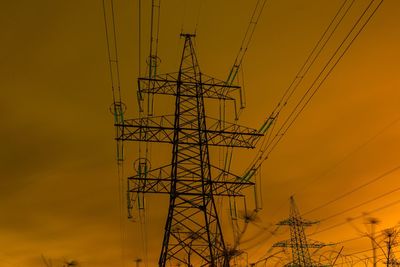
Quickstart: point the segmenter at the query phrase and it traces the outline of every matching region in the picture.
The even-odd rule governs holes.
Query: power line
[[[271,140],[272,133],[273,133],[279,117],[280,113],[286,105],[295,91],[301,83],[304,77],[308,72],[311,67],[335,31],[345,15],[346,15],[348,10],[352,6],[350,5],[343,15],[341,19],[339,19],[328,37],[319,49],[318,48],[331,28],[344,7],[348,0],[344,0],[343,4],[342,4],[318,41],[307,58],[287,89],[285,91],[283,95],[278,103],[267,119],[260,128],[260,132],[265,132],[269,130],[270,133],[262,138],[262,142],[259,150],[254,158],[245,172],[244,179],[250,179],[253,174],[259,169],[262,164],[268,156],[268,154],[265,158],[265,154],[269,146],[275,139],[278,135],[277,133]],[[304,70],[307,65],[309,65],[305,72]],[[314,56],[314,52],[318,50]],[[281,130],[280,128],[278,132]]]
[[[367,249],[350,253],[348,254],[343,254],[340,256],[345,257],[354,257],[356,255],[363,253],[370,252],[374,250],[374,248],[370,248],[368,249]],[[372,259],[373,257],[374,256],[371,256],[362,258],[357,257],[358,262],[365,260]],[[379,250],[380,254],[376,256],[384,256],[385,258],[387,257],[386,253],[382,250]],[[393,251],[393,253],[396,253],[400,251],[398,251]],[[327,259],[323,260],[325,261],[329,260]],[[383,259],[379,259],[379,261],[381,260]]]
[[[338,213],[331,215],[320,220],[321,221],[325,221],[343,214],[347,212],[355,209],[370,203],[375,201],[379,199],[387,196],[391,194],[400,190],[400,187],[394,189],[379,195],[371,199],[354,206],[346,209]]]
[[[352,1],[338,21],[334,26],[334,23],[342,11],[348,1],[349,0],[345,0],[342,4],[318,41],[299,70],[289,86],[286,90],[277,107],[283,107],[291,97],[304,78],[319,56],[324,48],[331,38],[336,31],[338,27],[352,6],[355,0]],[[317,49],[321,43],[327,35],[328,36],[322,45],[317,52]],[[328,34],[332,26],[334,29]],[[295,83],[294,89],[292,88]],[[307,64],[309,66],[306,68]],[[287,94],[289,96],[286,98]]]
[[[138,0],[138,76],[141,77],[141,42],[141,27],[142,29],[141,22],[141,12],[142,14],[141,0]]]
[[[268,0],[257,0],[257,2],[251,17],[243,39],[238,53],[236,57],[233,65],[230,71],[227,79],[226,82],[227,85],[232,85],[240,68],[250,43],[253,37],[256,27],[261,16],[267,1]]]
[[[254,247],[259,247],[264,244],[274,236],[280,228],[280,226],[276,226],[272,231],[268,231],[268,229],[264,229],[263,232],[267,233],[268,235],[266,238],[262,233],[260,234],[258,233],[257,235],[250,238],[248,238],[241,243],[246,243],[250,241],[255,241],[258,239],[262,238],[262,240],[256,242],[256,243],[257,244],[246,247],[244,250],[248,250],[256,248]],[[285,232],[287,231],[285,228]]]
[[[359,237],[355,237],[348,239],[347,239],[340,241],[334,243],[338,244],[341,244],[346,243],[357,240],[364,238],[366,237],[364,236],[357,236]]]
[[[348,239],[343,240],[335,242],[337,244],[341,244],[354,241],[357,240],[368,237],[367,235],[361,235],[363,236],[359,236]],[[376,234],[380,234],[384,233],[386,229],[384,229],[380,231]]]
[[[325,76],[311,95],[302,107],[299,112],[295,115],[294,119],[290,122],[289,126],[285,129],[281,135],[276,134],[270,143],[266,146],[265,151],[261,151],[261,155],[257,157],[261,159],[259,165],[268,158],[268,156],[276,146],[283,136],[294,122],[302,111],[303,111],[305,107],[309,102],[313,96],[333,70],[340,60],[348,50],[358,36],[365,27],[370,20],[374,15],[382,3],[384,1],[382,0],[381,1],[372,12],[366,20],[362,25],[358,31],[345,48],[343,52],[341,53],[336,61]],[[358,19],[356,23],[355,23],[350,31],[327,63],[313,83],[299,102],[295,109],[297,108],[306,95],[311,89],[328,65],[344,44],[371,6],[374,0],[372,0]],[[266,155],[262,160],[261,158],[270,145],[272,144],[275,138],[279,137],[278,140],[266,154]],[[282,126],[278,131],[278,134],[290,118],[290,116],[286,120]],[[257,158],[253,162],[253,168],[257,163]],[[252,169],[248,168],[247,174],[250,169],[251,170]],[[294,109],[291,114],[294,114]],[[315,234],[320,232],[316,232]]]
[[[283,132],[284,133],[278,134],[283,129],[285,124],[289,121],[291,116],[304,98],[311,89],[323,72],[327,67],[334,57],[350,36],[375,1],[376,0],[371,0],[368,6],[364,10],[345,38],[342,42],[318,76],[314,81],[297,105],[278,131],[270,143],[266,146],[266,150],[274,142],[275,138],[278,138],[271,148],[266,154],[259,164],[260,166],[264,160],[265,161],[276,146],[286,133],[287,131],[298,117],[326,79],[330,74],[341,59],[345,54],[362,31],[374,15],[379,8],[383,2],[383,0],[381,0],[375,8],[367,18],[361,26],[340,55],[336,61],[314,91],[313,91],[311,95],[295,116],[293,120],[289,124]],[[305,215],[324,206],[322,205],[314,209],[303,214]],[[326,203],[327,206],[331,203]]]
[[[352,28],[345,38],[341,43],[314,81],[311,85],[288,117],[282,125],[278,132],[275,136],[278,140],[273,144],[274,139],[272,140],[270,145],[267,146],[267,150],[271,144],[270,150],[266,153],[265,159],[267,159],[269,155],[274,149],[289,129],[294,123],[316,93],[340,61],[356,39],[374,15],[380,6],[383,0],[377,6],[372,12],[367,19],[362,25],[358,31],[350,41],[327,72],[327,73],[322,79],[313,91],[310,90],[316,85],[318,80],[338,53],[347,40],[361,21],[375,0],[371,0],[371,1]],[[311,92],[311,95],[306,99],[305,97]],[[300,106],[304,99],[305,101],[301,107]],[[299,106],[301,110],[296,111]],[[289,123],[287,127],[284,126]]]
[[[264,9],[266,4],[267,0],[257,0],[256,5],[253,11],[248,25],[244,36],[241,43],[239,50],[235,58],[233,65],[230,70],[227,78],[225,82],[227,86],[231,86],[234,83],[240,68],[244,74],[242,64],[245,56],[254,34],[257,25]],[[237,123],[242,109],[245,108],[245,98],[244,87],[239,89],[239,93],[240,109],[239,113],[237,112],[236,101],[235,102],[235,123]],[[232,155],[233,151],[231,147],[227,147],[224,153],[224,160],[223,162],[225,171],[229,172],[231,167],[231,163]],[[219,101],[220,117],[221,121],[225,120],[225,100]]]
[[[372,213],[380,211],[390,207],[396,205],[400,203],[400,200],[396,200],[398,201],[395,201],[380,207],[370,211],[367,213]],[[335,228],[343,225],[347,223],[347,221],[341,223],[339,223],[321,230],[310,234],[310,236],[318,234]],[[360,218],[364,216],[364,214],[361,214],[361,215],[351,218],[351,220],[359,219]]]
[[[394,189],[379,195],[367,201],[363,202],[359,204],[344,210],[340,212],[327,217],[320,220],[321,221],[326,221],[332,218],[336,217],[345,213],[352,210],[367,204],[377,200],[384,197],[388,195],[396,192],[400,190],[400,187]],[[339,243],[342,243],[358,239],[361,237],[356,237],[358,238],[353,238],[346,241],[342,241]],[[331,228],[333,228],[345,224],[346,222],[345,223],[341,223]],[[313,233],[314,234],[327,230],[328,229],[326,229]],[[387,174],[389,173],[387,172],[386,172]],[[386,207],[385,205],[384,208]]]
[[[117,40],[114,6],[113,0],[109,0],[106,6],[106,0],[102,1],[106,40],[110,75],[113,101],[112,111],[114,115],[114,123],[121,123],[123,120],[124,106],[121,100],[121,87],[119,67],[119,62]],[[122,266],[125,266],[125,245],[127,237],[126,236],[125,222],[123,212],[123,199],[122,191],[124,191],[124,187],[123,178],[124,174],[123,155],[123,147],[121,142],[117,140],[117,157],[118,179],[118,200],[119,214],[120,234]],[[116,129],[116,133],[118,136],[118,129]],[[110,17],[111,25],[109,21]]]
[[[199,0],[199,5],[198,9],[196,22],[195,27],[194,33],[197,34],[198,24],[199,26],[201,12],[202,8],[202,0]]]
[[[364,188],[380,180],[397,171],[400,169],[400,165],[397,166],[389,170],[367,182],[343,194],[327,202],[308,211],[302,214],[305,215],[306,215],[327,206],[356,192],[363,188]]]
[[[392,169],[364,184],[356,188],[355,189],[340,196],[336,199],[334,199],[324,204],[306,212],[305,214],[310,213],[321,208],[325,207],[334,202],[356,191],[385,177],[391,173],[398,170],[399,166],[393,169]],[[380,195],[374,198],[369,200],[347,209],[338,213],[325,218],[320,221],[324,221],[340,215],[351,210],[361,206],[365,205],[394,192],[400,190],[400,188],[396,188]],[[396,119],[384,127],[383,129],[373,136],[366,142],[350,153],[343,159],[339,163],[334,166],[335,167],[346,160],[349,156],[364,147],[381,134],[400,120],[400,118],[396,118]],[[328,170],[332,170],[332,168]]]
[[[370,8],[372,4],[376,0],[372,0],[365,9],[336,50],[325,65],[306,92],[303,95],[300,100],[283,123],[269,143],[262,146],[243,176],[243,180],[249,180],[260,167],[281,140],[288,130],[294,123],[315,94],[319,89],[345,54],[373,16],[379,7],[383,0],[378,5],[361,25],[361,27],[355,32],[356,28],[360,24],[366,13]],[[277,107],[264,123],[260,130],[261,131],[267,131],[279,114],[284,105],[286,105],[287,99],[283,104],[279,102]],[[346,10],[333,29],[332,32],[334,32],[352,5],[352,2]],[[346,1],[345,1],[337,13],[332,21],[334,21],[343,8]],[[329,36],[320,50],[326,45],[330,38]],[[288,91],[294,83],[294,80],[285,93],[284,98]],[[330,23],[327,29],[329,29],[334,23]],[[318,51],[316,57],[319,55],[320,51]],[[317,48],[320,42],[318,42],[316,46]],[[352,35],[354,31],[355,33],[353,37]],[[291,92],[288,96],[291,97]],[[298,77],[296,75],[295,81]],[[325,32],[322,36],[323,39]],[[349,40],[346,46],[345,44]],[[342,51],[340,50],[344,47]],[[313,63],[315,59],[311,62]]]
[[[109,0],[109,5],[111,10],[111,14],[107,15],[106,0],[103,0],[103,11],[105,30],[106,39],[108,56],[110,76],[113,96],[113,103],[121,102],[120,80],[118,52],[117,43],[116,31],[114,9],[114,5],[113,0]],[[111,27],[109,24],[107,17],[111,17]],[[111,31],[109,30],[109,26],[111,29]]]
[[[400,121],[400,116],[393,121],[388,124],[372,136],[363,143],[355,148],[355,149],[348,153],[340,160],[332,166],[310,181],[309,183],[302,187],[303,188],[297,192],[300,192],[294,195],[297,195],[303,193],[312,184],[324,177],[346,161],[347,160],[353,155],[361,150],[371,143],[374,140],[395,124]]]

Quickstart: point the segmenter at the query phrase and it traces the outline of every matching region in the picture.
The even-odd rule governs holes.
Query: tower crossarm
[[[327,244],[315,241],[313,242],[308,242],[304,244],[296,244],[291,242],[291,240],[284,240],[286,241],[281,241],[273,244],[273,247],[293,248],[297,248],[301,247],[302,248],[321,248],[326,246],[330,244]]]
[[[283,225],[292,226],[302,226],[306,227],[311,226],[319,222],[317,221],[315,221],[305,220],[301,218],[292,217],[285,220],[278,222],[277,225],[285,226]]]
[[[170,189],[171,179],[142,178],[142,177],[133,176],[128,178],[129,182],[129,187],[128,191],[131,193],[145,193],[166,194],[170,194]],[[213,194],[216,196],[231,196],[235,197],[244,196],[237,188],[249,187],[255,184],[248,182],[247,183],[237,182],[219,182],[215,181],[211,182],[213,190]],[[193,192],[197,187],[193,186],[192,190],[185,192],[183,191],[178,194],[182,195],[201,195],[201,192]],[[190,178],[185,180],[181,180],[180,182],[185,184],[194,183]]]
[[[213,191],[215,192],[214,195],[219,196],[244,196],[241,192],[243,188],[249,187],[254,185],[254,183],[250,182],[230,181],[213,181],[212,184]]]
[[[171,185],[170,170],[171,164],[148,171],[148,173],[128,177],[128,193],[144,193],[167,194],[171,194]],[[219,196],[244,196],[241,192],[243,189],[255,185],[251,182],[241,182],[235,174],[221,172],[216,176],[216,180],[210,181],[212,185],[213,194]],[[187,177],[181,177],[177,183],[178,188],[181,185],[187,189],[179,193],[181,194],[192,195],[201,194],[201,188],[196,185],[193,180]],[[220,171],[218,168],[211,166],[216,171]],[[188,184],[192,184],[189,191]]]
[[[188,78],[183,80],[178,80],[178,73],[168,73],[170,74],[158,75],[154,78],[143,77],[138,79],[139,94],[153,94],[176,95],[178,82],[182,87],[190,88],[197,86],[202,86],[202,95],[204,98],[208,98],[226,100],[235,100],[234,95],[240,88],[240,86],[231,85],[227,85],[226,82],[217,79],[206,75],[202,73],[202,79],[200,83],[198,80]],[[193,96],[193,90],[188,90],[185,92],[180,92],[180,96]],[[149,86],[149,82],[151,82],[151,86]]]
[[[169,194],[170,190],[170,185],[171,179],[169,178],[170,174],[170,165],[167,165],[151,170],[146,173],[142,174],[138,174],[134,176],[128,178],[128,192],[133,193],[165,193]]]
[[[283,241],[277,242],[272,245],[272,247],[278,247],[289,248],[287,247],[291,248],[295,246],[295,244],[292,244],[290,240],[287,240]]]
[[[114,125],[119,129],[119,134],[115,139],[119,141],[140,141],[166,143],[173,143],[174,127],[172,120],[172,116],[158,116],[156,117],[150,117],[135,119],[124,120],[122,124],[118,123]],[[210,118],[207,118],[207,122],[209,126],[206,130],[208,145],[215,146],[240,147],[245,148],[254,148],[258,140],[263,134],[254,129],[227,122],[222,122],[218,120]],[[195,137],[198,132],[196,126],[189,122],[184,126],[179,129],[187,137],[179,141],[182,144],[197,145],[198,141],[196,138],[190,138]]]

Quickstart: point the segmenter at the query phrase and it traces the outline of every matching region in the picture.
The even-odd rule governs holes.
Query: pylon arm
[[[178,82],[182,88],[189,88],[197,86],[202,86],[202,96],[205,98],[209,98],[227,100],[235,100],[232,94],[240,89],[240,86],[228,85],[224,81],[218,80],[209,76],[203,74],[201,75],[202,81],[200,82],[194,79],[190,79],[190,77],[185,77],[186,79],[178,81],[178,73],[170,73],[172,74],[158,75],[154,78],[139,78],[138,80],[139,94],[153,94],[176,95]],[[194,90],[180,91],[180,96],[196,96],[193,94]]]
[[[315,221],[305,220],[301,218],[292,217],[282,221],[276,224],[278,225],[299,226],[311,226],[318,223],[318,221]]]
[[[167,194],[171,194],[171,179],[145,178],[133,176],[128,178],[128,182],[129,186],[128,191],[131,193],[148,193]],[[244,196],[240,191],[245,187],[249,187],[254,185],[254,183],[248,182],[245,183],[241,182],[220,182],[215,181],[211,182],[214,196]],[[201,184],[197,185],[193,183],[193,180],[189,179],[181,179],[177,184],[177,188],[181,184],[185,191],[177,190],[179,193],[179,195],[202,195]],[[187,184],[193,184],[189,190],[187,188]]]
[[[119,141],[140,141],[166,143],[173,143],[174,127],[170,116],[161,116],[157,117],[151,117],[135,119],[125,120],[123,124],[114,124],[119,129],[119,135],[115,139]],[[263,134],[254,129],[241,126],[232,123],[222,122],[215,119],[207,118],[207,123],[212,125],[206,129],[208,145],[215,146],[239,147],[246,148],[254,148],[257,141]],[[195,138],[198,134],[198,129],[189,123],[179,129],[187,138],[180,140],[180,144],[188,144],[197,145],[199,141]]]
[[[146,173],[139,174],[128,178],[128,191],[131,193],[146,193],[171,194],[171,186],[170,169],[171,165],[167,165],[152,170]],[[219,196],[244,196],[240,193],[243,189],[254,185],[254,182],[243,182],[239,180],[240,177],[230,173],[226,172],[219,175],[212,181],[211,180],[213,194]],[[187,195],[201,195],[202,193],[201,182],[194,182],[193,179],[185,177],[180,177],[176,183],[176,191]],[[211,168],[220,171],[218,167],[211,166]]]
[[[290,241],[291,240],[287,240],[285,241],[278,242],[272,245],[274,246],[273,247],[293,248],[300,248],[298,247],[305,248],[321,248],[327,246],[327,244],[318,242],[316,241],[311,243],[301,244],[295,244]]]

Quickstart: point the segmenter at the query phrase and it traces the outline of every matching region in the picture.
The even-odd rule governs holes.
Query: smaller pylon
[[[292,261],[284,266],[299,267],[312,267],[317,266],[321,267],[322,265],[314,262],[311,257],[310,253],[309,248],[321,248],[331,244],[320,243],[320,242],[307,240],[304,229],[319,222],[306,220],[302,218],[298,209],[295,203],[294,197],[292,195],[290,198],[290,213],[289,218],[278,223],[277,225],[290,227],[290,233],[291,237],[290,240],[283,241],[275,243],[273,247],[291,248],[292,254]]]
[[[385,261],[386,266],[400,266],[400,261],[397,260],[394,253],[393,252],[393,248],[399,244],[398,240],[399,232],[399,231],[394,228],[388,228],[383,231],[383,233],[385,240],[384,242],[386,246],[387,252],[385,256],[386,256],[386,263]]]

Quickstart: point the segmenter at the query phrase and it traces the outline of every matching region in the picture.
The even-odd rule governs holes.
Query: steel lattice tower
[[[226,247],[215,202],[215,196],[242,196],[241,190],[254,184],[240,177],[214,166],[210,163],[209,146],[219,146],[253,148],[255,143],[262,134],[256,130],[208,117],[206,113],[204,99],[234,100],[233,95],[241,87],[228,85],[224,82],[201,73],[194,49],[192,39],[195,35],[189,34],[180,34],[184,39],[184,47],[178,72],[161,75],[151,78],[139,78],[139,94],[146,94],[150,95],[159,94],[170,95],[175,98],[175,115],[156,116],[127,120],[115,124],[120,133],[116,140],[155,142],[168,143],[172,144],[172,157],[171,164],[148,170],[147,159],[140,159],[136,176],[128,177],[128,208],[132,209],[136,203],[143,203],[142,197],[146,193],[169,194],[169,207],[162,247],[158,266],[164,266],[169,262],[191,266],[229,266],[230,254]]]
[[[290,213],[289,218],[278,223],[277,225],[286,226],[290,226],[290,240],[275,243],[273,247],[291,248],[292,254],[292,262],[285,266],[301,267],[305,267],[320,266],[312,261],[309,250],[309,248],[321,248],[328,245],[315,241],[309,242],[305,234],[305,228],[317,223],[317,221],[309,221],[302,218],[293,196],[290,196]]]

